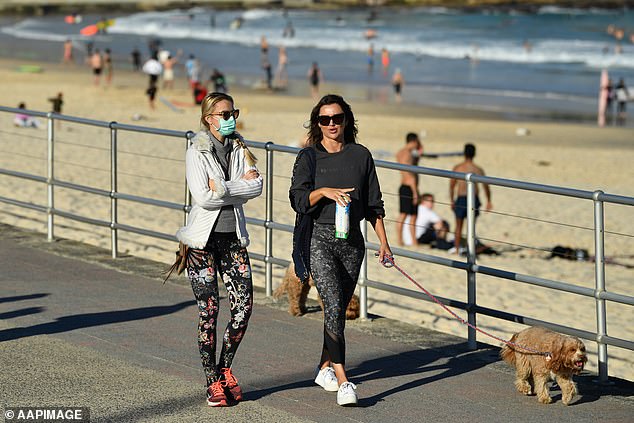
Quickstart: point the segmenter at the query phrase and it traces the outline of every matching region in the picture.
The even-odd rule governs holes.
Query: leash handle
[[[390,268],[394,266],[394,257],[390,255],[385,254],[382,262],[380,263],[386,268]],[[380,254],[378,253],[380,252],[376,252],[375,251],[374,256],[378,258]]]

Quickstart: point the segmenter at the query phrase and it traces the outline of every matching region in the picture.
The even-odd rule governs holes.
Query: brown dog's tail
[[[500,357],[511,366],[515,366],[515,362],[516,358],[515,355],[515,351],[510,345],[506,344],[502,347],[502,348],[500,352]],[[514,334],[510,340],[510,342],[515,342],[518,334]]]

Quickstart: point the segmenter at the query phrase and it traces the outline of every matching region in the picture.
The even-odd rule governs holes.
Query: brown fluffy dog
[[[288,296],[289,306],[289,313],[294,316],[299,316],[306,313],[306,302],[308,294],[312,286],[314,286],[314,282],[311,277],[308,284],[302,284],[295,274],[294,269],[294,265],[291,263],[286,270],[285,276],[280,285],[274,293],[274,298],[280,298],[285,292]],[[353,296],[346,310],[346,319],[353,320],[359,317],[360,311],[360,306],[357,294]],[[320,297],[318,296],[319,305],[323,309],[323,304]]]
[[[561,389],[563,404],[568,405],[577,393],[576,385],[572,380],[572,375],[582,371],[587,360],[584,344],[578,338],[559,334],[541,327],[532,327],[513,335],[510,341],[523,346],[542,352],[548,352],[552,355],[550,360],[543,356],[506,345],[502,349],[500,353],[503,360],[516,368],[516,375],[515,386],[520,393],[527,395],[536,394],[539,402],[547,404],[552,402],[548,389],[547,383],[551,380],[555,380]]]

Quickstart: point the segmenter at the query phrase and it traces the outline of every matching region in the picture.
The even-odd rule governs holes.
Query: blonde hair
[[[211,115],[217,103],[224,100],[228,101],[234,106],[234,99],[229,95],[225,93],[213,92],[206,95],[201,104],[201,118],[200,122],[202,127],[209,130],[209,123],[204,119],[208,116]],[[249,166],[253,166],[257,163],[257,159],[248,148],[241,137],[236,137],[236,141],[238,144],[244,151],[246,162]]]

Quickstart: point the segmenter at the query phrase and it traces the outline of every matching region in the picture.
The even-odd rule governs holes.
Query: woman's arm
[[[242,198],[232,198],[226,195],[226,185],[223,179],[216,175],[208,175],[201,159],[201,153],[190,148],[186,154],[186,176],[189,189],[196,203],[201,207],[208,209],[216,209],[226,205],[243,204],[246,200]],[[209,178],[214,179],[214,190],[210,189]]]
[[[380,245],[378,253],[379,253],[379,262],[383,264],[384,257],[388,256],[391,257],[392,253],[388,242],[383,219],[383,215],[378,215],[369,220],[379,240]]]
[[[311,202],[310,198],[311,192],[314,187],[313,172],[310,168],[307,149],[303,149],[298,154],[294,163],[290,189],[289,190],[289,198],[291,206],[296,213],[306,214],[310,214],[317,208],[316,203],[319,201]]]
[[[370,222],[379,240],[380,245],[379,250],[379,261],[381,264],[386,256],[392,257],[392,253],[388,242],[384,222],[385,210],[375,165],[372,157],[368,150],[366,193],[365,197],[367,202],[366,207],[366,220]]]
[[[256,167],[254,166],[248,168],[242,178],[236,181],[225,181],[228,196],[233,197],[240,197],[247,200],[257,197],[262,194],[263,182],[262,177]]]

